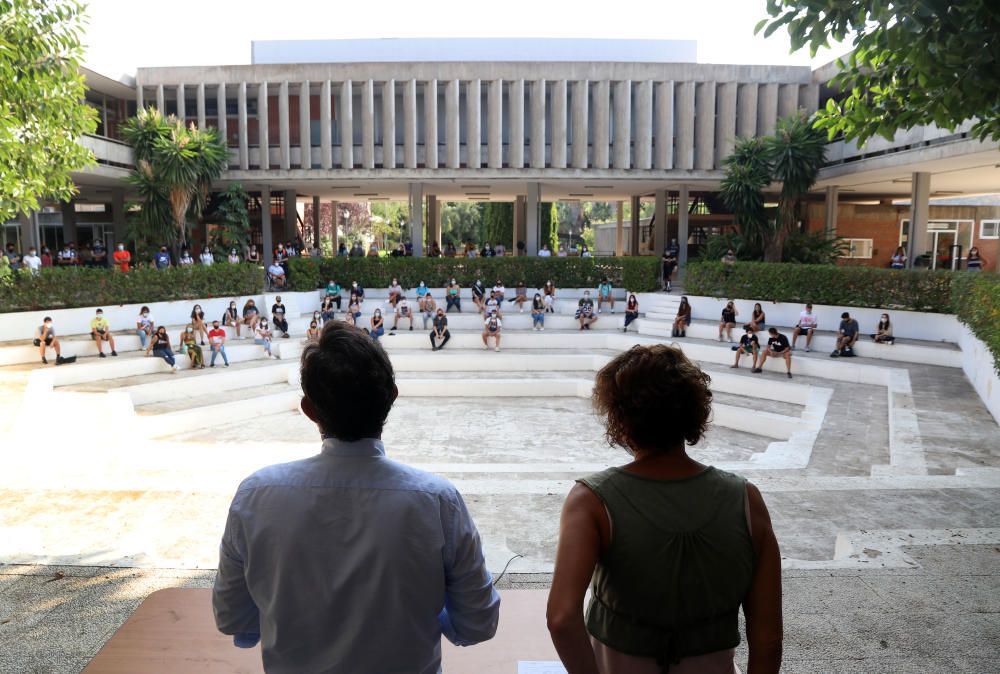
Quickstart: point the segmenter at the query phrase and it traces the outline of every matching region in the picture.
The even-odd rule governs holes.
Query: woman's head
[[[382,314],[381,313],[381,309],[377,308],[374,311],[373,316],[377,318],[380,318]]]
[[[689,304],[688,299],[685,295],[681,297],[680,305],[682,308],[688,306]]]
[[[905,251],[903,246],[898,246],[897,250],[896,251],[896,255],[901,255],[905,254]]]
[[[888,326],[890,323],[890,319],[889,315],[884,313],[881,317],[880,321],[883,326]]]
[[[726,308],[731,310],[732,309],[734,308],[734,304],[733,301],[728,301],[726,305]]]
[[[316,320],[312,320],[310,323],[310,328],[313,329],[317,329],[317,327],[318,325]]]
[[[267,329],[268,325],[268,322],[266,318],[262,318],[259,323],[259,326],[263,329]]]
[[[635,294],[630,294],[629,297],[629,304],[637,304],[637,299]]]
[[[979,250],[977,246],[974,246],[969,249],[969,256],[974,256],[978,257],[979,253]]]
[[[237,303],[235,300],[231,300],[230,305],[229,303],[230,308],[231,308],[235,309],[237,307]]]
[[[150,311],[149,307],[147,306],[142,306],[140,310],[140,314],[144,316],[148,315]]]
[[[398,285],[398,280],[396,277],[392,277],[391,285],[395,286]]]
[[[648,346],[636,346],[616,357],[597,373],[592,398],[595,411],[604,418],[606,438],[610,444],[620,446],[634,454],[639,450],[667,452],[681,448],[684,443],[695,445],[704,435],[711,412],[712,393],[709,387],[710,377],[684,355],[680,348],[661,344]]]
[[[193,308],[193,311],[197,313],[201,312],[202,310],[201,306],[199,304],[195,304]]]
[[[762,310],[762,306],[759,302],[754,304],[754,312],[756,313],[760,313],[764,310]]]
[[[255,305],[255,301],[252,299],[248,299],[246,305],[248,307],[254,307]]]
[[[540,293],[535,293],[534,298],[535,301],[539,301],[541,300],[541,296]]]
[[[156,334],[162,337],[166,337],[166,330],[165,326],[160,325],[157,329]]]

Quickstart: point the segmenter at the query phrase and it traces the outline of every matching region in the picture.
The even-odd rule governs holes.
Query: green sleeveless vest
[[[580,480],[601,498],[611,517],[612,541],[600,558],[592,580],[592,598],[586,612],[587,631],[604,644],[626,654],[655,658],[665,668],[685,657],[734,648],[739,644],[738,610],[750,587],[755,560],[745,512],[745,479],[711,467],[694,477],[672,480],[650,479],[614,467]]]

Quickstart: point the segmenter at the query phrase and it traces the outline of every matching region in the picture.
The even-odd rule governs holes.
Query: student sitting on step
[[[240,319],[236,301],[231,301],[228,308],[224,313],[221,321],[224,326],[233,327],[236,332],[237,338],[240,338],[242,321]]]
[[[524,304],[528,301],[527,294],[527,290],[525,282],[523,280],[518,282],[514,293],[514,297],[509,300],[510,303],[517,303],[520,313],[523,313],[524,309]]]
[[[400,319],[409,321],[409,331],[413,330],[414,313],[405,296],[400,295],[397,304],[395,305],[394,322],[389,333],[396,332]]]
[[[607,303],[609,305],[611,313],[615,314],[614,305],[613,286],[607,277],[604,277],[599,285],[597,290],[598,294],[598,304],[597,313],[601,313],[604,304]]]
[[[369,336],[376,340],[385,334],[384,321],[381,310],[382,309],[376,308],[370,320],[370,327],[365,331]]]
[[[555,313],[556,288],[553,281],[550,279],[545,284],[542,289],[543,300],[545,303],[547,313]]]
[[[742,355],[752,355],[752,370],[756,368],[760,349],[759,340],[753,325],[748,323],[744,327],[745,333],[741,338],[739,344],[735,349],[736,353],[734,363],[731,368],[739,368],[739,362]]]
[[[485,311],[485,288],[480,278],[478,279],[471,285],[471,292],[473,301],[481,314]]]
[[[489,300],[488,298],[484,304],[484,313],[488,315],[495,312],[499,318],[503,319],[502,310],[502,297],[498,296],[497,292],[491,290]]]
[[[422,312],[423,328],[427,330],[428,322],[432,321],[436,315],[438,308],[436,302],[432,296],[432,294],[429,290],[421,299],[421,303],[420,307]]]
[[[283,338],[289,338],[288,329],[288,322],[286,318],[286,310],[285,306],[282,302],[280,296],[277,296],[271,309],[272,323],[277,329],[281,330]]]
[[[894,339],[890,319],[888,314],[883,314],[877,326],[876,333],[872,334],[871,337],[875,343],[894,344]]]
[[[624,325],[623,332],[627,332],[629,325],[637,319],[639,315],[639,304],[635,294],[630,294],[626,305]]]
[[[187,353],[192,365],[192,369],[204,369],[204,363],[203,353],[200,345],[193,325],[188,324],[185,328],[179,340],[183,350]]]
[[[850,317],[849,312],[843,312],[841,316],[841,322],[839,326],[837,341],[835,349],[830,355],[832,357],[854,357],[853,347],[859,336],[860,328],[857,320]]]
[[[456,281],[456,279],[452,278],[446,289],[446,313],[450,313],[451,309],[454,308],[461,314],[461,299],[460,295],[461,289],[460,285]]]
[[[388,289],[388,303],[394,308],[402,296],[403,290],[397,278],[393,277],[390,285]]]
[[[544,331],[544,323],[546,308],[542,296],[537,292],[532,300],[531,313],[533,326],[533,330]]]
[[[46,348],[51,346],[56,354],[56,365],[61,365],[64,361],[61,355],[61,349],[59,341],[56,336],[51,317],[47,316],[43,318],[43,324],[38,327],[37,337],[33,340],[33,344],[39,348],[41,361],[44,365],[48,363],[46,356]]]
[[[686,329],[690,326],[692,317],[692,309],[686,296],[682,296],[675,319],[673,324],[672,337],[686,337]]]
[[[430,340],[432,347],[432,351],[442,350],[446,344],[450,339],[450,333],[447,327],[448,323],[444,309],[438,308],[432,322],[432,329],[430,333]]]
[[[272,341],[272,334],[266,318],[261,318],[254,331],[254,342],[258,345],[263,346],[269,358],[274,357],[272,351],[271,345]]]
[[[484,327],[482,335],[482,340],[484,344],[484,348],[489,349],[489,339],[493,338],[495,342],[495,351],[499,353],[500,349],[502,322],[495,311],[488,316],[484,322]]]
[[[106,356],[103,350],[103,343],[108,342],[111,351],[111,355],[116,357],[118,355],[115,349],[115,342],[108,322],[104,317],[102,309],[97,308],[95,318],[90,322],[91,336],[97,346],[99,358],[105,358]]]
[[[768,357],[784,359],[786,366],[786,373],[788,378],[792,378],[791,370],[791,349],[787,337],[779,332],[774,326],[768,329],[769,338],[767,345],[760,357],[758,364],[752,371],[754,373],[762,373],[764,364]]]
[[[217,355],[222,356],[225,367],[229,367],[228,357],[225,348],[225,344],[227,337],[226,331],[220,325],[220,321],[214,321],[211,329],[208,334],[210,349],[211,350],[210,367],[214,368]]]
[[[579,300],[577,309],[575,313],[575,318],[579,321],[580,330],[589,330],[591,325],[599,319],[594,312],[594,306],[589,291],[585,291],[583,298]]]

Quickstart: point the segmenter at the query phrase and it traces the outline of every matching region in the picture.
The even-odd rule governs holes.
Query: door
[[[932,267],[936,269],[951,269],[952,257],[952,251],[951,246],[955,244],[957,236],[957,232],[953,231],[935,231],[933,234],[933,244],[932,248],[933,254],[933,263]]]

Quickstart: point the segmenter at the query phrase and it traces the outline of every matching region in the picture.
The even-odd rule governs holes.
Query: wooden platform
[[[257,674],[263,672],[259,645],[251,650],[233,647],[231,637],[219,633],[215,627],[211,605],[211,590],[171,588],[155,592],[146,599],[90,662],[83,674]],[[487,674],[516,674],[519,661],[558,661],[544,621],[547,590],[510,590],[502,593],[501,616],[497,636],[490,641],[473,647],[458,648],[443,640],[443,672]]]

